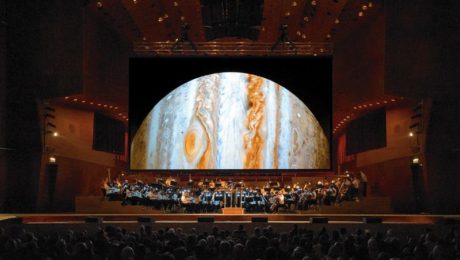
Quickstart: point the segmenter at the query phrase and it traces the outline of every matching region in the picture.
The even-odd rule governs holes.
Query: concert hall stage
[[[273,224],[292,224],[296,223],[301,224],[360,224],[423,224],[421,225],[442,223],[451,224],[459,224],[460,219],[460,215],[447,215],[403,214],[295,214],[194,214],[183,214],[179,213],[171,214],[76,214],[0,214],[0,225],[9,224],[77,224],[86,223],[109,224],[135,224],[139,223],[166,224],[176,224],[187,223],[194,224],[202,222],[211,223],[246,223],[259,222]]]

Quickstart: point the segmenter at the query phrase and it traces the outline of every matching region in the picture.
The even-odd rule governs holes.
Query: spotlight
[[[58,132],[54,132],[53,135],[55,137],[57,137],[59,135]]]
[[[412,137],[414,136],[414,133],[413,132],[409,132],[409,136]]]

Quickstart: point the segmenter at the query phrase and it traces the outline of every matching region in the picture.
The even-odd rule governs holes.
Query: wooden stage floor
[[[311,223],[312,218],[327,218],[329,224],[339,224],[350,223],[357,224],[364,223],[364,218],[379,218],[385,224],[416,224],[459,223],[460,219],[460,215],[437,215],[415,214],[403,215],[405,214],[306,214],[230,214],[173,214],[76,214],[0,214],[0,224],[5,223],[40,224],[66,224],[85,223],[89,220],[93,220],[97,219],[97,223],[104,224],[131,223],[137,223],[141,220],[145,220],[157,223],[198,223],[200,219],[205,218],[209,221],[211,217],[214,223],[250,223],[261,219],[266,218],[268,223]]]

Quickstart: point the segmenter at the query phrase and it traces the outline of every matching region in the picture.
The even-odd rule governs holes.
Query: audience
[[[132,260],[155,259],[168,260],[255,259],[296,259],[300,260],[315,259],[325,260],[348,259],[374,259],[378,260],[401,259],[413,260],[424,259],[460,259],[460,233],[458,229],[454,228],[442,237],[437,236],[432,230],[428,229],[417,237],[404,237],[395,235],[392,230],[388,230],[385,234],[359,230],[350,233],[345,229],[328,231],[324,228],[318,232],[299,227],[295,224],[291,231],[278,233],[269,226],[261,228],[257,227],[251,232],[246,231],[241,224],[238,229],[233,231],[224,230],[214,227],[211,232],[199,232],[194,228],[188,234],[180,228],[166,228],[155,231],[149,226],[141,226],[138,232],[130,232],[118,227],[108,226],[101,228],[93,235],[85,231],[81,232],[68,231],[64,233],[51,232],[35,234],[16,227],[7,232],[1,227],[0,232],[0,259],[42,259],[51,260],[55,259],[110,260]]]

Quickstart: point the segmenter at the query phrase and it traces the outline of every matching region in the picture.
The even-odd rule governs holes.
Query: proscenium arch
[[[132,170],[175,169],[330,169],[329,142],[317,119],[303,102],[288,90],[280,85],[268,79],[252,74],[237,72],[221,72],[198,77],[183,84],[161,99],[148,114],[135,134],[131,144],[130,165]]]

